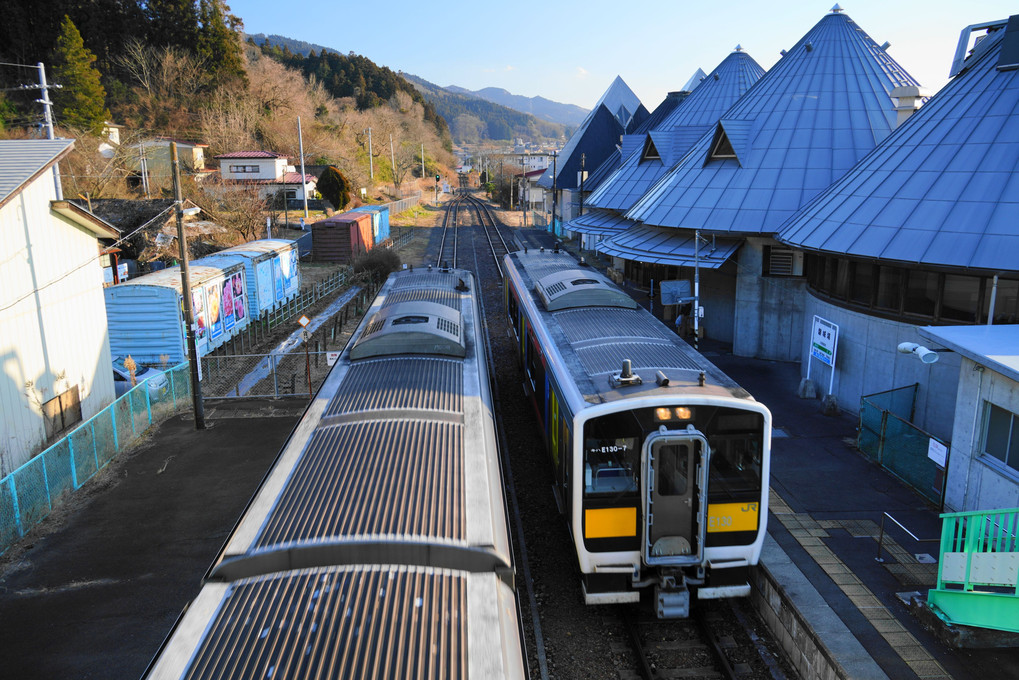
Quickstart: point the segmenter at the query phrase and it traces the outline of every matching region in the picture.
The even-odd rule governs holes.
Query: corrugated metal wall
[[[119,285],[104,289],[106,296],[107,317],[110,331],[110,348],[113,356],[125,357],[129,355],[139,364],[155,365],[161,363],[161,356],[168,356],[168,365],[173,366],[187,360],[183,322],[179,306],[179,295],[175,289],[167,287],[140,285]]]
[[[45,438],[41,404],[76,386],[80,392],[82,417],[87,419],[113,401],[114,392],[96,236],[49,211],[49,201],[55,198],[52,173],[45,172],[0,210],[0,408],[3,436],[0,440],[0,475],[7,473],[41,450]]]

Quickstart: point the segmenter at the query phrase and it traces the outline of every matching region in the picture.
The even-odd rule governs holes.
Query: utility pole
[[[699,318],[700,314],[699,295],[699,249],[701,238],[699,234],[699,230],[695,230],[695,268],[694,291],[693,325],[694,331],[694,348],[699,349],[698,345],[699,341]]]
[[[150,188],[149,184],[147,159],[145,155],[145,149],[144,140],[139,144],[140,158],[140,162],[142,185],[146,199],[150,199]]]
[[[307,198],[307,187],[305,179],[305,163],[303,147],[303,137],[301,125],[301,118],[298,117],[299,150],[300,156],[301,178],[303,200],[304,218],[308,220],[309,216]]]
[[[374,176],[373,169],[373,160],[372,143],[371,126],[367,130],[368,134],[369,152],[370,179],[373,180]]]
[[[552,232],[558,235],[556,218],[557,200],[556,174],[557,170],[556,164],[557,160],[557,150],[553,149],[553,171],[552,204]]]
[[[522,222],[523,227],[527,227],[527,214],[526,212],[528,203],[527,199],[528,197],[527,174],[526,168],[525,155],[521,154],[521,166],[522,170],[521,175],[522,182],[521,187],[521,200]]]
[[[180,256],[182,291],[190,368],[195,424],[197,430],[205,430],[204,410],[199,375],[193,307],[189,276],[189,263],[185,232],[183,225],[183,210],[180,181],[178,155],[176,142],[170,144],[175,213]]]
[[[583,215],[584,186],[585,172],[585,164],[586,154],[582,153],[581,158],[579,203],[578,216]]]
[[[394,184],[394,189],[398,189],[397,185],[395,155],[392,136],[390,133],[389,137],[391,149],[392,172]],[[401,199],[402,197],[402,191],[401,193]]]
[[[49,97],[48,90],[52,88],[61,88],[59,84],[48,85],[46,77],[44,64],[38,61],[37,66],[39,74],[39,82],[38,86],[26,85],[21,87],[21,89],[37,89],[41,90],[41,98],[35,102],[43,104],[45,126],[47,131],[47,139],[55,139],[52,112],[52,103]],[[57,201],[63,199],[61,182],[58,164],[54,164],[53,169],[54,183]]]
[[[422,180],[425,176],[425,167],[424,148],[422,142],[421,147],[421,166]]]

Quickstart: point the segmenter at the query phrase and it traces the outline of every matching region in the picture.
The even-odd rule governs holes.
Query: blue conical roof
[[[618,75],[560,152],[555,168],[557,188],[574,189],[578,187],[577,177],[581,154],[586,154],[585,167],[588,172],[595,170],[614,150],[620,136],[645,119],[649,114],[637,97]],[[553,187],[553,166],[549,166],[538,182],[539,186]]]
[[[995,270],[1019,271],[1019,69],[997,69],[1011,39],[1013,50],[1019,50],[1019,15],[1010,18],[1011,35],[999,25],[978,45],[963,71],[850,171],[787,222],[778,234],[781,240],[801,248],[898,262]]]
[[[654,225],[740,233],[772,233],[801,206],[840,177],[892,130],[896,120],[895,102],[889,94],[898,86],[919,86],[913,78],[844,13],[826,15],[699,140],[677,166],[631,208],[626,217]]]
[[[701,79],[693,90],[669,115],[664,117],[649,133],[658,158],[647,158],[645,152],[648,134],[624,136],[622,152],[623,163],[613,176],[606,180],[590,198],[588,203],[593,206],[625,211],[632,207],[635,202],[680,159],[685,152],[716,123],[720,116],[738,100],[765,72],[747,52],[737,50],[728,55],[711,73]]]

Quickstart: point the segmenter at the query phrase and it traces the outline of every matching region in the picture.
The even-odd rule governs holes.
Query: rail
[[[928,591],[928,604],[951,623],[1001,630],[1015,633],[1019,630],[1019,508],[942,514],[942,530],[937,587]]]
[[[139,384],[70,432],[64,437],[0,480],[0,555],[7,550],[70,495],[109,463],[119,453],[135,444],[150,426],[191,405],[191,389],[188,363],[183,363],[165,371],[166,385],[156,388],[158,378],[152,378]]]

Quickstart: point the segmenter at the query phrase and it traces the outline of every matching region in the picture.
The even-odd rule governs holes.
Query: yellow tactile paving
[[[822,541],[831,529],[842,529],[855,537],[872,537],[876,542],[881,532],[877,524],[869,520],[830,520],[816,521],[804,513],[794,513],[781,496],[772,489],[769,498],[770,510],[811,557],[816,561],[891,647],[917,675],[925,680],[935,680],[951,677],[948,673],[898,621],[881,602]],[[882,555],[899,563],[893,571],[912,579],[915,574],[924,574],[916,567],[934,567],[932,571],[936,574],[936,565],[921,565],[915,562],[915,558],[885,534],[882,543]]]

